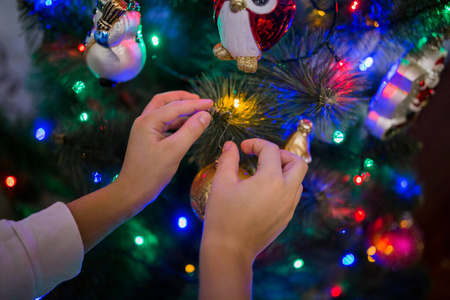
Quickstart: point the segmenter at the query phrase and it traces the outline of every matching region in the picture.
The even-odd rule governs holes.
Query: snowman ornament
[[[132,1],[127,2],[123,0],[97,0],[97,4],[94,10],[93,20],[94,26],[85,41],[86,48],[85,55],[86,63],[94,75],[98,78],[101,85],[110,87],[120,82],[129,81],[138,75],[144,66],[146,59],[146,49],[143,41],[140,22],[141,16],[139,10],[139,3]]]
[[[294,17],[296,6],[294,0],[214,0],[214,6],[215,10],[214,19],[217,25],[221,42],[214,47],[214,55],[221,60],[236,60],[238,68],[242,71],[249,73],[253,73],[257,71],[258,65],[258,61],[261,57],[262,53],[273,47],[283,36],[288,30]]]

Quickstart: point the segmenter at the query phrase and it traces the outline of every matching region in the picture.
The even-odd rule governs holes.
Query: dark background
[[[424,232],[425,238],[425,246],[423,260],[424,265],[428,268],[431,276],[431,289],[428,299],[450,299],[449,285],[450,280],[450,178],[450,70],[448,64],[441,76],[441,81],[436,90],[436,94],[430,99],[430,103],[421,113],[411,129],[411,133],[423,143],[423,148],[417,157],[415,162],[419,178],[424,183],[424,203],[415,214],[417,220]]]

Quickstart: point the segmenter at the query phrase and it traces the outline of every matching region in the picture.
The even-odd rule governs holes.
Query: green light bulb
[[[297,259],[293,264],[294,268],[299,269],[303,267],[304,263],[305,262],[301,259]]]
[[[372,159],[368,158],[364,161],[364,166],[369,169],[371,169],[373,167],[374,163],[374,161]]]
[[[84,83],[85,82],[79,81],[75,83],[72,88],[75,93],[78,94],[82,92],[85,88],[86,87]]]
[[[82,114],[81,112],[79,119],[80,117],[80,121],[85,122],[87,121],[89,117],[87,113],[83,112]]]
[[[158,46],[159,44],[159,38],[157,36],[153,36],[151,39],[153,46]]]
[[[137,245],[141,245],[145,242],[144,241],[143,237],[139,236],[138,236],[136,237],[135,238],[135,244]]]
[[[345,137],[343,133],[340,131],[335,131],[333,135],[333,141],[337,144],[339,144],[343,142]]]

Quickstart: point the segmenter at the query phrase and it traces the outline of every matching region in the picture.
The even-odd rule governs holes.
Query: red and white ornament
[[[383,80],[381,85],[372,100],[370,106],[369,113],[366,119],[366,125],[371,133],[375,136],[383,140],[395,135],[400,129],[408,124],[413,120],[426,104],[430,96],[434,94],[434,88],[439,84],[439,77],[444,67],[444,60],[447,55],[447,51],[442,46],[433,46],[427,43],[422,50],[422,55],[418,58],[410,54],[408,54],[393,66]]]
[[[253,73],[257,71],[258,61],[261,57],[262,52],[267,51],[275,45],[288,30],[291,24],[295,13],[296,7],[294,0],[214,0],[215,11],[214,18],[219,30],[221,42],[215,46],[214,53],[220,60],[236,60],[238,68],[243,71],[249,73]]]
[[[93,19],[94,25],[85,42],[86,46],[85,57],[88,66],[94,75],[100,79],[100,83],[112,85],[119,82],[129,81],[138,75],[144,66],[146,59],[146,53],[145,44],[143,43],[140,23],[141,15],[139,11],[139,4],[131,0],[129,3],[123,0],[97,0],[97,6],[94,11]]]

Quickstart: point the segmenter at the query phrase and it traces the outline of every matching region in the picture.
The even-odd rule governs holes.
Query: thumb
[[[239,162],[240,160],[239,151],[235,143],[227,140],[223,147],[223,151],[219,159],[215,177],[220,180],[224,180],[228,181],[231,180],[236,181],[238,180]]]
[[[166,139],[167,142],[173,144],[174,148],[181,152],[182,152],[183,157],[192,145],[201,135],[207,127],[211,120],[211,116],[208,112],[200,111],[191,116],[176,132]]]

